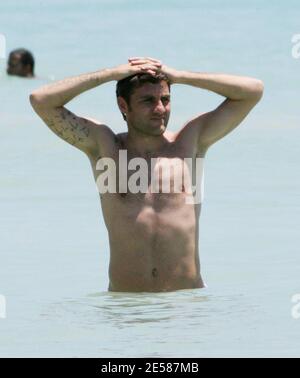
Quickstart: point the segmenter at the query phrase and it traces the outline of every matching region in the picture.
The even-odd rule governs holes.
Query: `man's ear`
[[[28,65],[24,66],[23,73],[24,71],[25,76],[33,76],[32,68],[30,64],[26,64]]]
[[[128,105],[126,101],[123,97],[119,96],[117,99],[118,105],[120,110],[123,115],[123,116],[127,114],[128,112]]]

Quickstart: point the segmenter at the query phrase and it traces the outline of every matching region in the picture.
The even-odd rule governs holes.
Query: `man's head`
[[[23,77],[33,77],[34,75],[34,60],[33,56],[29,51],[22,48],[23,49],[19,49],[12,51],[9,55],[9,57],[7,65],[7,74],[9,75],[13,75]]]
[[[127,123],[128,127],[132,127],[147,135],[161,135],[166,129],[170,114],[170,83],[167,77],[163,74],[159,74],[155,76],[148,74],[137,74],[121,80],[117,83],[116,93],[119,107],[124,119]]]

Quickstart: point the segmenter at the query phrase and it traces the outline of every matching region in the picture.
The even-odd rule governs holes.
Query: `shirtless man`
[[[204,158],[209,147],[239,125],[261,98],[263,93],[263,83],[258,79],[221,74],[197,73],[177,70],[164,65],[158,60],[152,58],[136,57],[129,59],[127,64],[63,80],[36,90],[31,94],[30,99],[33,108],[53,132],[88,155],[96,181],[100,174],[96,163],[103,158],[111,158],[119,169],[119,151],[126,150],[129,160],[138,157],[150,162],[150,158],[157,158],[156,170],[169,162],[192,158]],[[201,276],[198,246],[200,203],[188,204],[185,200],[187,194],[184,187],[181,193],[151,193],[131,193],[109,192],[100,194],[101,202],[105,223],[109,234],[110,250],[109,281],[109,291],[141,292],[156,292],[200,288],[204,286]],[[97,121],[77,116],[63,106],[83,92],[110,81],[117,81],[117,95],[118,105],[129,130],[117,135],[107,126]],[[202,114],[186,123],[179,132],[173,133],[166,130],[170,113],[170,86],[174,84],[184,84],[212,91],[227,98],[215,110]],[[175,168],[172,172],[171,181],[178,173]],[[153,171],[148,170],[150,181]],[[128,170],[128,180],[132,173]]]

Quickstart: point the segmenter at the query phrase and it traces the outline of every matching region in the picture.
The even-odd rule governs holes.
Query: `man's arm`
[[[153,71],[153,67],[147,67],[147,63],[154,58],[136,57],[128,59],[131,65],[145,64],[145,71],[154,75],[161,72],[168,76],[171,84],[185,84],[212,91],[227,98],[219,107],[212,111],[199,116],[187,123],[182,131],[185,133],[187,131],[190,136],[190,140],[195,140],[197,144],[196,148],[198,152],[205,153],[209,146],[226,135],[241,123],[242,121],[261,98],[263,93],[263,85],[262,81],[252,78],[221,74],[197,73],[185,71],[179,71],[161,64],[161,62],[156,60],[158,64]]]
[[[225,101],[213,111],[201,115],[190,121],[184,128],[196,132],[197,147],[198,151],[204,152],[214,143],[226,135],[239,125],[251,110],[261,99],[263,92],[263,85],[262,81],[252,78],[221,74],[195,73],[183,71],[177,71],[173,69],[166,68],[165,73],[170,75],[172,83],[191,85],[203,89],[212,91],[226,97]]]
[[[133,67],[129,64],[125,64],[114,68],[108,69],[104,69],[99,71],[65,79],[43,87],[34,91],[30,96],[30,101],[32,106],[36,112],[48,126],[51,130],[64,140],[90,155],[98,154],[102,146],[114,139],[114,134],[108,127],[95,121],[77,116],[63,106],[80,94],[84,92],[107,82],[115,80],[119,80],[139,72],[143,69],[143,64]]]
[[[89,155],[96,154],[99,148],[98,143],[99,137],[99,133],[106,134],[109,138],[109,129],[105,126],[87,119],[78,116],[67,109],[64,105],[80,94],[86,91],[104,83],[111,79],[109,70],[102,70],[102,71],[91,73],[65,79],[49,85],[44,86],[34,91],[30,96],[30,101],[33,108],[41,118],[53,132],[67,142],[75,146]]]

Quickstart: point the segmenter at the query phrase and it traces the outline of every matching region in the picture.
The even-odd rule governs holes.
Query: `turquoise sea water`
[[[0,294],[6,297],[6,319],[0,319],[0,356],[166,357],[239,356],[300,356],[300,321],[292,317],[292,296],[300,292],[300,261],[299,246],[300,196],[299,159],[300,129],[299,85],[300,60],[292,58],[292,36],[300,33],[300,6],[298,1],[208,1],[95,1],[3,1],[0,5],[0,33],[6,36],[7,51],[23,46],[32,50],[36,58],[37,79],[27,80],[5,76],[5,60],[0,60],[0,241]],[[98,198],[88,160],[83,154],[59,139],[44,126],[29,106],[28,95],[35,88],[51,80],[117,65],[136,55],[153,56],[176,68],[199,71],[233,73],[258,77],[265,82],[265,95],[261,102],[239,128],[211,148],[205,161],[205,200],[201,216],[200,249],[203,279],[209,284],[207,289],[155,294],[107,293],[108,280],[107,275],[109,256],[108,241]],[[69,105],[72,111],[105,121],[116,132],[124,131],[125,125],[117,109],[113,82],[80,96]],[[175,86],[172,91],[172,114],[169,125],[171,130],[178,130],[192,115],[213,109],[223,100],[218,96],[195,88]]]

